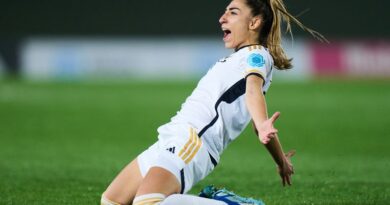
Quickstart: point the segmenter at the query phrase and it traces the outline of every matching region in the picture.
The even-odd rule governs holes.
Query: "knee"
[[[133,205],[158,205],[167,197],[163,194],[157,193],[153,193],[151,194],[147,194],[135,197],[134,202],[133,200]]]
[[[122,204],[113,201],[109,199],[103,194],[102,193],[101,201],[101,205],[120,205]]]

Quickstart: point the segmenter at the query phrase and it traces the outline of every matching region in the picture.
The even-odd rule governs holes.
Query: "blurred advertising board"
[[[43,39],[30,39],[23,45],[21,58],[22,75],[27,78],[32,79],[59,79],[63,78],[80,79],[93,77],[102,78],[131,78],[154,79],[158,78],[175,79],[198,78],[207,72],[208,69],[212,66],[220,59],[229,55],[234,51],[225,49],[222,40],[218,38],[199,38],[193,39],[189,38],[127,39]],[[306,45],[300,41],[292,47],[287,49],[287,52],[294,55],[295,69],[288,72],[281,72],[277,76],[281,78],[298,79],[307,78],[308,62],[305,57],[307,53]]]
[[[226,56],[227,52],[223,47],[222,42],[211,39],[99,39],[92,40],[84,39],[36,39],[28,41],[23,48],[22,61],[22,65],[23,75],[29,78],[53,78],[72,77],[76,78],[93,77],[100,77],[117,78],[124,77],[147,78],[190,78],[201,75],[221,57]]]
[[[312,62],[312,66],[314,70],[314,74],[318,76],[325,75],[330,75],[332,76],[337,75],[353,77],[390,77],[390,42],[380,41],[357,41],[353,42],[337,42],[326,45],[317,43],[311,44]]]
[[[27,78],[34,79],[54,79],[69,78],[73,79],[94,78],[110,78],[175,79],[198,78],[204,74],[217,60],[229,55],[233,51],[224,48],[222,40],[217,38],[155,38],[107,39],[30,39],[23,45],[21,58],[22,75]],[[319,76],[332,76],[379,77],[390,76],[390,42],[333,42],[329,44],[297,39],[293,42],[286,40],[283,44],[289,57],[293,58],[294,68],[288,71],[277,71],[276,78],[287,79],[307,79]]]

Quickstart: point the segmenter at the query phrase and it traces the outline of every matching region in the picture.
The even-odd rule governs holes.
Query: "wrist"
[[[279,167],[283,167],[287,164],[287,160],[286,157],[283,156],[276,162]]]

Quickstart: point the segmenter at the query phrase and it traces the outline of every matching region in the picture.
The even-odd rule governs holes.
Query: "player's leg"
[[[166,169],[159,167],[151,167],[141,183],[137,191],[136,196],[133,202],[133,205],[156,205],[161,203],[165,198],[167,196],[171,195],[175,193],[179,193],[181,188],[181,184],[178,180],[176,176]]]
[[[181,184],[178,180],[176,176],[169,171],[163,168],[157,167],[152,167],[149,171],[142,182],[138,190],[135,198],[132,205],[206,205],[227,205],[227,203],[220,201],[204,198],[196,196],[179,194],[181,188]]]
[[[206,198],[204,198],[192,195],[180,194],[174,194],[169,196],[159,205],[228,205],[228,204],[222,201],[215,200]]]
[[[133,200],[138,189],[143,179],[138,164],[137,159],[135,159],[124,168],[116,177],[111,183],[103,194],[102,196],[102,200],[101,204],[104,205],[130,204]]]
[[[208,160],[209,155],[200,138],[198,137],[193,128],[189,129],[189,134],[187,127],[180,131],[178,129],[176,136],[183,136],[188,135],[187,139],[180,137],[176,138],[162,137],[165,141],[161,141],[143,154],[139,155],[139,162],[142,174],[144,178],[137,192],[133,205],[217,205],[225,205],[225,203],[210,199],[207,199],[196,196],[177,194],[188,191],[193,185],[195,179],[200,180],[201,176],[196,176],[193,174],[208,175],[203,172],[209,172],[211,164]],[[203,170],[193,170],[200,166]],[[173,146],[177,151],[171,149]]]
[[[159,167],[152,167],[148,172],[139,187],[137,191],[136,196],[138,196],[151,193],[158,193],[166,195],[166,196],[169,195],[180,192],[181,185],[176,176],[166,169]]]
[[[132,205],[206,205],[227,205],[227,203],[211,199],[204,198],[196,196],[190,195],[176,194],[184,191],[188,191],[190,187],[186,187],[185,180],[185,176],[191,177],[194,172],[190,170],[195,164],[190,164],[193,166],[187,166],[182,170],[177,169],[172,162],[173,159],[168,156],[165,151],[165,153],[160,153],[158,166],[151,167],[147,173],[140,186],[138,190],[135,198]]]

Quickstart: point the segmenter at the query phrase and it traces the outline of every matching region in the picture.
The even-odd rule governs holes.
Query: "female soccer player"
[[[219,20],[224,35],[223,39],[226,48],[236,50],[230,56],[222,59],[216,63],[200,81],[192,94],[188,97],[178,113],[172,118],[170,122],[158,128],[158,141],[141,154],[121,171],[102,195],[101,204],[106,205],[128,204],[139,205],[185,205],[200,204],[215,205],[240,204],[240,201],[221,201],[183,194],[190,190],[196,183],[206,177],[216,166],[224,149],[241,133],[252,119],[255,132],[272,156],[278,166],[283,185],[290,185],[293,172],[293,167],[290,161],[293,152],[284,153],[273,125],[279,114],[278,112],[268,119],[266,103],[264,96],[271,84],[273,67],[280,70],[292,68],[291,61],[286,55],[281,45],[281,20],[285,21],[289,31],[291,22],[297,23],[302,28],[318,38],[323,38],[320,34],[307,28],[287,12],[282,0],[232,0]]]

